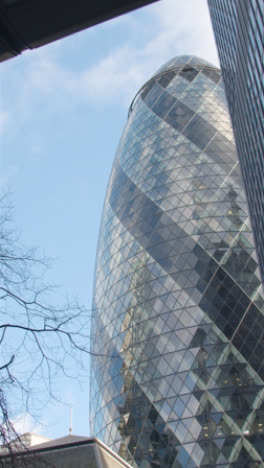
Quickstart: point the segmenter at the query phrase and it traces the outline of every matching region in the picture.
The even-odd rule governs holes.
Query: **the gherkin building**
[[[181,56],[169,61],[141,88],[131,106],[126,126],[118,148],[109,183],[102,218],[95,275],[92,335],[91,406],[90,411],[92,432],[137,468],[264,467],[264,326],[263,297],[246,202],[224,92],[220,71],[209,63],[195,56]]]

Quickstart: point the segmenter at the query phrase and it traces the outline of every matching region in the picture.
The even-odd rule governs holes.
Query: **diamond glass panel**
[[[177,468],[263,466],[264,412],[264,366],[262,360],[264,349],[264,323],[262,290],[245,197],[219,70],[197,57],[185,56],[175,58],[167,64],[143,87],[131,106],[128,121],[118,148],[107,191],[99,238],[95,276],[92,336],[91,405],[91,424],[93,433],[116,451],[136,468]]]

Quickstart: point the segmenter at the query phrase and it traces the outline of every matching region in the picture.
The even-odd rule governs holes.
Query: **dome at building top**
[[[155,74],[155,75],[170,69],[181,66],[187,65],[195,65],[211,67],[216,68],[215,66],[206,60],[194,55],[180,55],[182,56],[177,56],[173,58],[164,64],[163,66],[159,68]]]
[[[146,86],[151,85],[158,75],[178,69],[181,71],[181,69],[185,69],[182,71],[187,72],[184,77],[191,81],[196,76],[198,72],[193,74],[193,68],[201,69],[205,68],[209,68],[210,73],[216,76],[216,84],[219,80],[220,74],[221,73],[220,69],[211,63],[206,60],[194,55],[180,55],[174,57],[159,68],[150,78],[140,89],[132,101],[130,106],[128,116],[130,114],[136,102],[138,97],[142,91],[146,89]],[[188,73],[192,74],[187,78]]]

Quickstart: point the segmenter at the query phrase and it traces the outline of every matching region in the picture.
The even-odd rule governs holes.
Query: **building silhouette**
[[[264,9],[262,0],[208,0],[209,7],[219,55],[230,113],[247,196],[261,273],[264,281],[264,155],[264,83],[263,79],[264,69],[263,55],[264,51]]]
[[[0,447],[0,463],[3,468],[77,468],[130,468],[132,467],[128,464],[105,445],[96,438],[90,438],[71,434],[57,439],[48,439],[37,434],[33,433],[26,433],[10,443],[9,450],[5,447]]]
[[[140,90],[131,105],[128,120],[117,151],[106,195],[99,238],[95,275],[92,332],[91,405],[90,409],[92,432],[134,466],[140,468],[263,467],[264,453],[264,380],[263,344],[264,322],[262,289],[239,166],[220,71],[209,63],[195,56],[180,56],[165,64]]]
[[[36,48],[84,29],[151,3],[158,0],[110,0],[98,0],[95,2],[88,2],[81,0],[40,0],[36,1],[32,0],[0,0],[0,62],[15,56],[28,49],[32,49]],[[91,42],[90,47],[94,47]]]

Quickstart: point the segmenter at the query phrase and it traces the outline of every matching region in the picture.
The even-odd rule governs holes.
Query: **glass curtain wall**
[[[92,432],[137,468],[264,467],[264,384],[263,341],[264,323],[262,290],[245,197],[220,71],[206,61],[194,56],[182,56],[173,59],[160,69],[140,90],[131,105],[127,123],[117,151],[107,191],[101,224],[95,272],[92,345],[91,396],[90,414]]]

